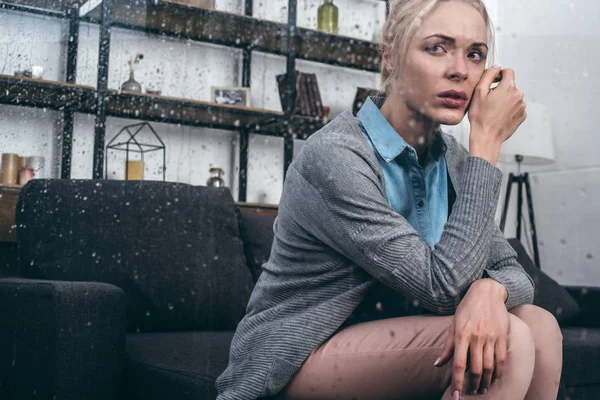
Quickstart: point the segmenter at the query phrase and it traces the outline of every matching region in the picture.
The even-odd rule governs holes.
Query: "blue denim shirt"
[[[387,201],[389,205],[409,222],[431,248],[439,241],[448,217],[448,192],[447,169],[445,156],[446,148],[442,135],[438,131],[433,141],[429,152],[425,154],[428,159],[424,169],[420,166],[416,152],[396,131],[389,123],[379,109],[383,103],[384,98],[368,98],[358,113],[357,118],[363,134],[374,152],[383,170]]]

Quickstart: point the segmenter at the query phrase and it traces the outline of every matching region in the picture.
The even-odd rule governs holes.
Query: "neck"
[[[410,108],[401,96],[392,94],[386,100],[384,104],[381,108],[381,112],[390,124],[396,131],[410,146],[414,148],[421,160],[424,153],[428,150],[439,127],[438,123],[425,116],[418,111]]]

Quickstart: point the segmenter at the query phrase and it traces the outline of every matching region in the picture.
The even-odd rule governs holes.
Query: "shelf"
[[[95,89],[91,87],[29,78],[0,75],[0,103],[4,104],[25,106],[37,108],[43,108],[60,111],[67,110],[75,110],[84,113],[93,113],[96,107],[95,102]]]
[[[148,1],[142,1],[143,5],[132,5],[132,0],[113,0],[113,26],[160,35],[206,42],[226,46],[254,50],[277,55],[287,55],[287,35],[288,25],[237,14],[184,5],[164,0],[155,0],[158,4]],[[296,56],[301,59],[327,64],[379,73],[380,67],[380,57],[378,47],[375,43],[338,35],[333,35],[304,28],[297,28]],[[91,22],[97,22],[99,11],[97,7],[89,16]]]
[[[33,13],[43,15],[61,18],[66,18],[68,10],[73,9],[73,7],[80,5],[84,1],[72,0],[3,0],[0,4],[0,8]]]
[[[237,14],[205,9],[176,3],[165,0],[113,0],[113,25],[120,28],[167,36],[211,43],[226,46],[254,50],[283,56],[287,54],[287,25]],[[380,54],[376,43],[338,35],[334,35],[304,28],[297,28],[296,55],[299,59],[372,72],[380,72]],[[79,1],[75,0],[43,0],[43,9],[39,7],[39,0],[3,0],[4,9],[9,4],[35,9],[39,13],[46,9],[48,13],[63,13]],[[99,7],[96,7],[84,20],[97,24],[99,16]],[[62,17],[67,14],[55,14]]]
[[[259,134],[282,137],[285,129],[283,112],[238,106],[220,105],[210,102],[151,95],[122,91],[110,90],[107,111],[108,116],[174,124],[230,130],[239,130],[246,129]],[[0,103],[5,104],[51,109],[59,111],[68,110],[91,114],[95,113],[96,107],[95,89],[91,87],[57,82],[10,76],[0,74]],[[305,139],[324,125],[323,121],[317,119],[297,116],[293,121],[291,131],[298,139]]]
[[[284,129],[284,114],[277,111],[238,106],[220,105],[210,102],[150,95],[128,92],[119,92],[111,90],[107,110],[109,116],[135,119],[183,125],[208,127],[219,129],[236,130],[246,129],[261,134],[282,137]],[[297,116],[294,120],[291,131],[299,138],[306,138],[325,125],[321,120]]]

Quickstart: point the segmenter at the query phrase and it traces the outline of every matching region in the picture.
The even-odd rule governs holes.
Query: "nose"
[[[468,77],[468,70],[466,60],[460,55],[456,55],[451,58],[451,63],[449,67],[448,74],[449,79],[453,80],[458,82],[466,80]]]

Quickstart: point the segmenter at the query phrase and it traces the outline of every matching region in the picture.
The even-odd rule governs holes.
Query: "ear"
[[[382,58],[383,64],[386,70],[389,71],[393,71],[396,61],[392,55],[392,47],[393,46],[388,43],[383,43],[382,46]]]

